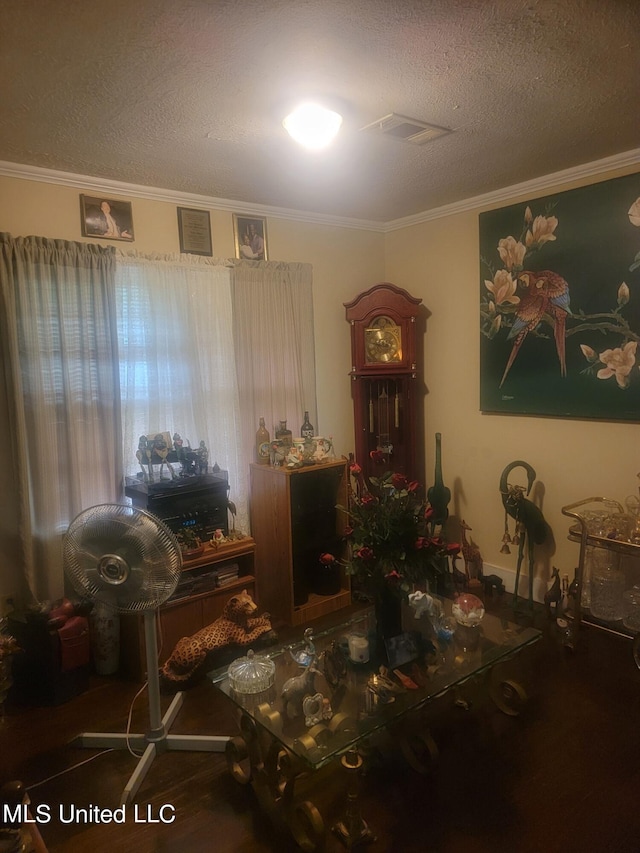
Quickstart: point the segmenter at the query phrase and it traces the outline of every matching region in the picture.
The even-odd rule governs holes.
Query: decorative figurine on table
[[[305,718],[305,724],[309,729],[324,720],[330,720],[333,714],[330,701],[319,692],[314,695],[305,696],[302,702],[302,712]]]
[[[503,548],[502,553],[509,553],[508,542],[517,540],[509,538],[508,527],[508,517],[515,518],[518,549],[518,556],[514,592],[514,606],[517,602],[520,572],[524,556],[525,542],[527,547],[529,579],[529,607],[533,608],[534,546],[544,543],[547,537],[547,525],[541,510],[531,501],[524,496],[528,495],[536,478],[536,471],[526,462],[519,460],[507,465],[500,476],[500,493],[505,512],[505,535],[502,539],[507,550]],[[527,474],[527,488],[517,485],[509,485],[508,474],[516,467],[523,467]]]
[[[303,713],[302,707],[303,701],[306,696],[315,694],[315,676],[318,671],[316,667],[316,658],[314,657],[313,661],[306,667],[301,674],[291,677],[284,683],[281,694],[284,704],[284,710],[289,719],[293,719],[299,716]]]
[[[253,644],[259,639],[269,642],[276,639],[276,635],[272,628],[269,614],[255,615],[257,607],[251,596],[245,589],[230,598],[225,604],[222,616],[190,637],[185,637],[179,640],[170,656],[161,668],[161,675],[163,686],[176,685],[181,689],[193,683],[209,669],[216,666],[211,656],[229,646],[237,645],[245,647]]]
[[[323,654],[323,672],[325,679],[332,690],[336,690],[346,678],[347,672],[347,664],[345,656],[340,647],[337,641],[334,640],[329,647]]]
[[[436,630],[437,624],[443,617],[443,608],[441,602],[437,599],[435,599],[429,594],[419,590],[409,594],[408,599],[409,605],[414,611],[415,619],[420,619],[426,613]]]
[[[313,629],[309,627],[305,631],[303,637],[304,637],[305,645],[303,649],[294,651],[290,649],[290,654],[295,662],[304,667],[308,666],[316,660],[316,653],[315,646],[313,642]]]

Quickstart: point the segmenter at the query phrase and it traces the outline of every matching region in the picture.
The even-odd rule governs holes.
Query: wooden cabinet
[[[257,593],[261,608],[271,614],[273,624],[302,625],[348,605],[351,599],[349,579],[341,566],[335,589],[327,594],[327,570],[319,562],[320,554],[330,552],[340,559],[344,552],[344,530],[347,516],[336,507],[347,507],[347,462],[343,460],[313,466],[291,469],[252,464],[250,474],[250,516],[251,532],[256,544],[255,567]]]
[[[160,650],[159,663],[163,663],[170,655],[177,642],[183,637],[190,636],[213,622],[221,615],[225,604],[229,598],[245,588],[257,603],[254,574],[255,542],[251,537],[246,538],[222,545],[218,548],[207,545],[203,553],[194,559],[183,561],[182,580],[173,598],[159,608],[158,619],[158,645]],[[121,615],[121,674],[140,680],[145,679],[146,663],[143,617],[137,614]],[[238,579],[224,586],[214,588],[210,573],[232,564],[237,564],[239,571]]]

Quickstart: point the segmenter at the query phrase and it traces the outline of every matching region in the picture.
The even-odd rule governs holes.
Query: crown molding
[[[546,190],[555,188],[561,184],[598,176],[604,173],[640,164],[640,148],[554,173],[454,203],[425,211],[421,213],[386,222],[384,230],[387,233],[444,217],[512,201],[523,195],[538,195]]]
[[[2,176],[73,187],[85,192],[90,191],[100,195],[108,194],[153,200],[182,206],[227,211],[248,216],[272,216],[280,219],[384,233],[386,223],[324,214],[244,202],[133,184],[39,167],[12,163],[7,161],[0,161],[0,176]]]
[[[385,222],[356,219],[231,200],[133,184],[44,168],[0,161],[0,175],[3,176],[73,187],[81,190],[154,200],[182,206],[220,210],[246,215],[269,216],[292,221],[383,233],[387,233],[453,215],[512,201],[522,195],[538,195],[561,184],[593,177],[615,170],[640,165],[640,152],[639,148],[507,187],[409,216]]]

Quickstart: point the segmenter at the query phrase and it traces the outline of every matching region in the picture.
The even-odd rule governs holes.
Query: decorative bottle
[[[427,490],[427,498],[434,512],[432,518],[432,522],[434,526],[444,525],[449,515],[448,509],[448,505],[451,498],[451,492],[449,488],[445,486],[443,481],[441,455],[441,434],[437,432],[435,436],[436,442],[436,453],[435,464],[434,485]]]
[[[265,426],[265,419],[260,416],[259,423],[259,428],[256,434],[256,456],[258,464],[269,464],[270,458],[270,436],[268,431]]]
[[[302,425],[300,429],[300,435],[304,440],[311,439],[314,435],[314,426],[310,423],[308,411],[304,411],[304,420]]]
[[[292,446],[293,442],[291,430],[287,429],[287,420],[281,420],[278,427],[276,428],[275,435],[276,440],[280,441],[284,445]]]

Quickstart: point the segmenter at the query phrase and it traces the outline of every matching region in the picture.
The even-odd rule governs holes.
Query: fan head
[[[78,594],[107,605],[120,612],[130,612],[152,610],[164,603],[173,593],[179,580],[182,563],[181,551],[176,538],[169,528],[157,517],[143,510],[120,504],[102,504],[82,511],[71,523],[63,541],[63,558],[65,574]]]

